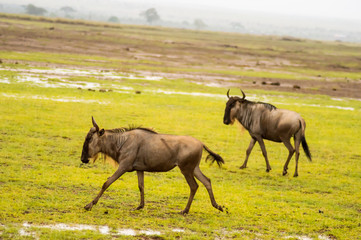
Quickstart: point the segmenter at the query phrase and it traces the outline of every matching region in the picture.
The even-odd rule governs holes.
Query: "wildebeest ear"
[[[102,128],[99,132],[99,136],[102,136],[105,132],[104,128],[103,130]]]

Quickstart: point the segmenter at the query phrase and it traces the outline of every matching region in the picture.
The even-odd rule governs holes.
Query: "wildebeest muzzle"
[[[81,161],[84,163],[89,163],[88,150],[89,141],[87,138],[86,141],[84,143],[81,157]]]
[[[223,122],[225,125],[229,125],[230,124],[229,111],[227,115],[227,112],[224,116]]]
[[[82,152],[81,161],[84,163],[89,163],[89,161],[87,153]]]

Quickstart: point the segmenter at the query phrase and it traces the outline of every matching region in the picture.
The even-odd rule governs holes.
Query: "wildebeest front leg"
[[[107,188],[116,180],[122,175],[126,172],[126,171],[120,168],[118,168],[116,172],[110,177],[108,179],[103,185],[101,190],[97,196],[95,197],[93,201],[92,201],[84,207],[85,209],[89,211],[92,209],[93,205],[96,205],[99,199]]]
[[[256,140],[257,139],[252,138],[248,148],[246,151],[246,156],[245,160],[243,164],[240,168],[241,169],[243,169],[247,167],[247,164],[249,156],[255,144]]]
[[[271,167],[268,160],[267,153],[263,139],[260,137],[256,139],[258,140],[256,141],[258,141],[262,151],[262,153],[265,159],[266,163],[266,168],[267,166],[266,170],[268,173],[271,169]]]
[[[144,203],[145,205],[144,200],[144,172],[142,171],[137,171],[138,181],[138,185],[140,192],[140,205],[135,209],[138,210],[144,208]]]

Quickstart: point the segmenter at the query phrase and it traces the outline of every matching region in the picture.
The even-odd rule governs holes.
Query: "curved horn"
[[[242,89],[240,89],[243,95],[242,100],[244,100],[246,96]]]
[[[99,132],[99,128],[92,115],[92,121],[93,125],[96,129],[97,132]]]
[[[230,89],[228,89],[227,94],[228,100],[230,98],[229,95]]]

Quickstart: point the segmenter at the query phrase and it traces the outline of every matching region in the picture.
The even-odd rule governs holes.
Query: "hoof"
[[[222,207],[221,205],[215,204],[214,205],[212,204],[213,207],[222,212],[224,211],[223,208],[224,208],[228,209],[224,206]]]
[[[85,210],[90,211],[92,209],[93,205],[94,204],[90,203],[84,207]]]
[[[293,177],[298,177],[298,174],[294,174]]]
[[[243,165],[239,168],[242,169],[247,168],[245,167],[247,166]]]
[[[185,215],[189,213],[189,212],[190,211],[185,209],[181,211],[180,214]]]
[[[223,206],[221,211],[223,212],[223,208],[224,210],[228,215],[229,212],[227,207],[225,206]]]
[[[287,173],[287,171],[283,171],[283,175],[284,177]]]
[[[141,205],[139,206],[134,210],[139,210],[144,208],[145,207]]]

